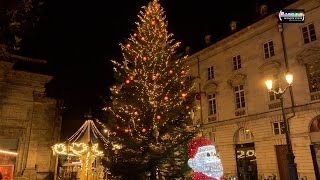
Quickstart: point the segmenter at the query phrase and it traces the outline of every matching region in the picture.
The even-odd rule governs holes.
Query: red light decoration
[[[155,117],[159,120],[162,118],[160,117],[162,116],[158,115]]]
[[[169,99],[167,95],[166,97],[165,95],[164,100],[168,100]]]
[[[126,46],[128,47],[126,48],[130,48],[131,46],[132,45],[128,43]]]
[[[197,100],[201,100],[201,94],[196,94],[196,98]]]
[[[146,130],[145,128],[141,128],[143,129],[141,130],[143,133],[147,131]]]
[[[126,80],[126,84],[129,84],[130,82],[130,80]]]
[[[173,70],[169,70],[169,74],[173,74]]]
[[[131,60],[134,60],[132,61],[136,60],[136,58],[137,56],[135,54],[131,56]]]
[[[125,133],[128,133],[129,131],[129,129],[125,129]]]

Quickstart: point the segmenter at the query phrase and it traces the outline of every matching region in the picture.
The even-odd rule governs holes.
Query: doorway
[[[236,159],[237,165],[238,179],[241,180],[256,180],[258,179],[257,172],[257,165],[256,161],[255,148],[254,143],[248,143],[244,144],[237,144],[236,147]]]
[[[289,174],[288,165],[287,154],[288,150],[287,149],[287,145],[277,145],[276,147],[275,145],[277,159],[279,175],[280,176],[280,180],[284,180],[289,179]]]

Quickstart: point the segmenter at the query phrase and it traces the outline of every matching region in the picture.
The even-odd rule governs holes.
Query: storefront
[[[241,180],[254,180],[258,179],[257,172],[257,165],[256,161],[255,148],[254,143],[248,143],[244,144],[237,144],[236,147],[236,159],[237,165],[238,179]]]
[[[312,156],[314,169],[316,178],[319,179],[320,179],[320,116],[316,116],[312,121],[312,122],[310,126],[310,133],[311,143],[310,148]]]
[[[16,163],[17,149],[18,140],[16,139],[14,139],[0,138],[0,177],[2,177],[2,180],[13,180],[15,163]]]

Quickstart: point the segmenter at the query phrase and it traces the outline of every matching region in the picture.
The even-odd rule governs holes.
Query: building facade
[[[62,101],[51,98],[46,96],[45,85],[53,78],[51,76],[15,68],[16,64],[22,61],[27,62],[39,63],[39,61],[33,59],[17,56],[3,56],[0,60],[0,169],[3,179],[17,180],[22,179],[52,179],[49,177],[53,175],[55,164],[55,159],[52,155],[51,145],[59,141],[61,126],[61,111]],[[45,62],[40,60],[40,64]]]
[[[293,76],[293,85],[283,94],[285,112],[290,128],[292,145],[299,178],[313,180],[320,179],[320,47],[320,0],[299,0],[284,9],[304,9],[305,17],[305,23],[280,23],[277,14],[270,15],[188,57],[186,61],[190,68],[189,75],[195,77],[195,85],[200,96],[196,96],[196,110],[194,114],[194,122],[201,122],[204,132],[217,146],[221,157],[226,177],[236,177],[240,180],[274,178],[288,180],[288,172],[286,154],[287,150],[284,123],[282,115],[281,106],[279,95],[269,92],[264,84],[267,79],[272,79],[274,89],[284,88],[288,86],[284,76],[289,71]]]

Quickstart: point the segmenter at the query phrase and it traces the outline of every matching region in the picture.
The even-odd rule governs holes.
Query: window
[[[239,85],[235,87],[234,87],[236,102],[236,107],[237,109],[245,107],[245,100],[244,93],[244,89],[243,85]]]
[[[316,36],[314,24],[308,24],[310,25],[303,26],[302,29],[302,33],[304,41],[305,44],[310,43],[308,42],[314,41],[316,40]]]
[[[208,95],[208,102],[209,106],[208,110],[209,110],[208,114],[209,116],[212,115],[216,114],[216,98],[215,94],[210,94],[212,95]]]
[[[310,63],[306,65],[308,78],[309,82],[309,88],[311,93],[320,91],[320,62],[318,61],[319,62]]]
[[[276,75],[273,75],[273,80],[272,78],[273,83],[273,87],[274,85],[273,90],[274,90],[278,92],[279,90],[279,78],[278,74],[274,74]],[[274,101],[275,100],[280,99],[280,95],[273,92],[269,92],[269,97],[270,101]]]
[[[273,125],[273,129],[274,135],[285,134],[285,125],[283,121],[279,122],[274,122]]]
[[[239,55],[233,57],[233,62],[234,70],[237,70],[241,68],[241,56]]]
[[[210,138],[211,142],[215,143],[216,141],[216,137],[214,132],[209,132],[208,134],[209,136],[209,140]]]
[[[208,68],[208,80],[213,79],[214,79],[214,67],[212,66]]]
[[[275,55],[274,51],[274,47],[272,39],[271,41],[270,41],[266,43],[265,42],[263,46],[264,50],[264,56],[266,59],[271,57]]]
[[[239,130],[239,139],[240,141],[251,140],[252,138],[252,136],[250,135],[252,135],[250,130],[243,128]]]

